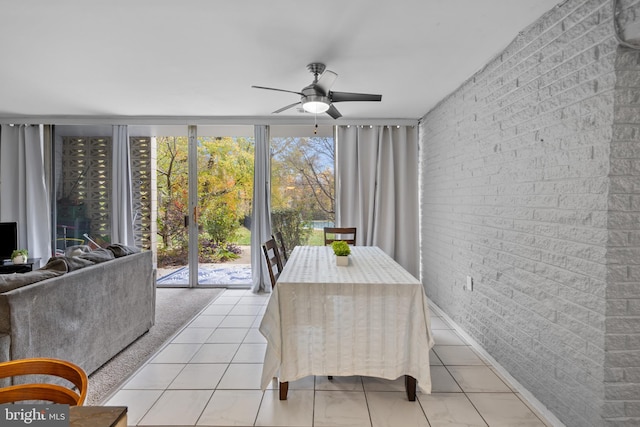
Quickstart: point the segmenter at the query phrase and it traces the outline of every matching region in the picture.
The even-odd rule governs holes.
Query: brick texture
[[[567,0],[526,29],[504,51],[425,116],[420,123],[422,277],[428,296],[460,325],[567,426],[640,426],[640,52],[620,46],[615,37],[611,0]],[[640,15],[639,1],[621,1],[619,21],[631,26]],[[474,292],[463,290],[467,274],[474,278]]]

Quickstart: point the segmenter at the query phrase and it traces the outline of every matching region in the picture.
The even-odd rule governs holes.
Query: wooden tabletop
[[[69,411],[70,419],[70,427],[127,427],[127,407],[121,406],[72,406]]]

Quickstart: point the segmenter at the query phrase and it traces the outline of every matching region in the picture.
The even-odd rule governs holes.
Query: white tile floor
[[[103,405],[128,406],[129,426],[332,426],[402,427],[415,426],[551,426],[535,412],[519,393],[515,392],[442,318],[432,315],[432,328],[436,344],[431,353],[432,395],[418,393],[417,401],[409,402],[406,398],[403,380],[390,381],[364,377],[335,377],[331,382],[325,377],[310,377],[291,383],[287,401],[279,401],[276,383],[263,393],[259,385],[266,343],[258,329],[269,295],[254,295],[249,290],[227,290],[186,326],[115,393]]]

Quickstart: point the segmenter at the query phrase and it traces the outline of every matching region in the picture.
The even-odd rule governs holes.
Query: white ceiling
[[[359,0],[273,0],[218,1],[206,0],[120,0],[98,1],[76,0],[20,0],[0,4],[0,118],[86,116],[107,118],[131,116],[160,117],[274,118],[270,112],[299,100],[295,94],[253,89],[252,84],[299,91],[313,80],[305,65],[311,62],[323,62],[339,75],[332,90],[383,94],[382,102],[347,102],[336,104],[345,121],[363,119],[418,119],[502,50],[525,28],[561,1],[557,0],[405,0],[383,1]],[[278,115],[279,119],[308,122],[313,116],[292,109]]]

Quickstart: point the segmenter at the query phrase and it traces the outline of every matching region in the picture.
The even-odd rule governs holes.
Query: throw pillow
[[[68,272],[68,267],[66,261],[61,257],[53,257],[48,260],[47,264],[39,270],[45,270],[58,271],[64,273]]]
[[[76,257],[77,258],[88,260],[93,262],[97,264],[98,263],[109,261],[114,259],[114,254],[109,250],[103,248],[99,248],[88,253],[85,253]]]
[[[70,272],[95,264],[93,261],[77,257],[78,256],[65,256],[63,258],[66,263],[68,267],[68,271]]]
[[[140,248],[123,245],[118,243],[115,243],[108,246],[106,248],[113,252],[114,256],[117,258],[128,255],[141,252]]]
[[[74,246],[70,246],[65,249],[65,256],[73,256],[82,255],[80,254],[91,252],[91,248],[87,245],[72,245]]]
[[[92,261],[84,259],[78,257],[64,256],[57,257],[52,257],[49,261],[42,269],[70,272],[95,264]],[[67,267],[63,271],[63,265]]]

